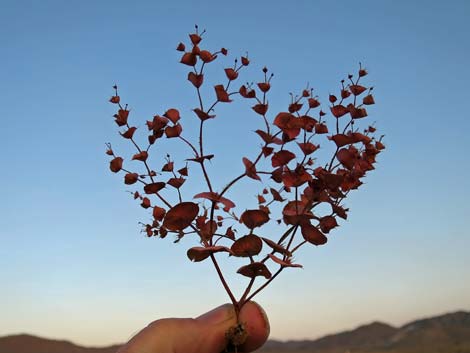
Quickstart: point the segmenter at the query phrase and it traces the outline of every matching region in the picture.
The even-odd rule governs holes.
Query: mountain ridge
[[[354,329],[324,336],[313,340],[270,340],[257,352],[262,353],[343,353],[347,352],[366,353],[470,353],[470,312],[461,310],[454,312],[415,320],[398,327],[393,326],[379,321],[375,321],[359,326]],[[48,339],[23,333],[0,337],[0,353],[115,353],[120,346],[119,344],[101,347],[81,346],[67,340]]]

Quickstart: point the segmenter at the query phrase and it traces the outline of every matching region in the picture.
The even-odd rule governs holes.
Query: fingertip
[[[247,340],[239,347],[241,352],[251,352],[261,347],[268,339],[270,331],[270,326],[268,318],[263,308],[257,303],[252,301],[245,304],[240,312],[239,319],[244,326],[247,332]]]

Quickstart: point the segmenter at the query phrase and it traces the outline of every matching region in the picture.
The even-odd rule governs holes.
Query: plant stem
[[[237,312],[237,316],[238,318],[238,313],[239,307],[238,303],[228,285],[224,277],[216,259],[213,253],[212,255],[211,253],[210,257],[221,281],[224,288],[229,296],[231,301],[234,306],[235,310]]]
[[[261,286],[248,297],[245,301],[246,302],[248,302],[253,299],[252,298],[262,290],[268,285],[281,273],[284,268],[282,265],[275,274]]]

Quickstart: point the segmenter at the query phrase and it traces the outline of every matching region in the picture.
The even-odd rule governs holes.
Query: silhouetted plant
[[[243,305],[252,299],[287,267],[303,267],[293,261],[293,254],[305,244],[322,245],[326,243],[330,231],[338,226],[338,218],[346,219],[348,210],[342,203],[351,190],[357,189],[368,172],[374,169],[377,154],[385,148],[380,139],[371,136],[377,131],[372,125],[359,130],[358,123],[368,116],[366,106],[374,104],[372,89],[362,85],[362,79],[368,72],[360,66],[357,75],[348,75],[347,80],[342,80],[338,96],[332,94],[328,97],[332,119],[328,128],[326,119],[327,113],[320,109],[319,97],[313,95],[313,89],[306,88],[297,95],[292,95],[287,111],[269,115],[268,96],[273,75],[263,68],[263,79],[256,84],[243,84],[232,90],[243,68],[251,64],[247,56],[235,59],[233,67],[224,68],[227,81],[214,86],[213,102],[205,104],[201,88],[205,82],[204,69],[221,55],[229,54],[225,48],[213,52],[201,48],[202,34],[197,32],[189,35],[191,43],[189,49],[181,42],[176,49],[183,53],[180,62],[190,67],[187,79],[194,86],[198,104],[193,110],[196,119],[200,120],[199,139],[195,143],[185,138],[179,110],[171,108],[161,115],[156,115],[146,123],[148,130],[148,145],[144,148],[133,138],[137,128],[128,123],[129,109],[122,105],[117,86],[110,101],[119,107],[114,117],[117,125],[124,128],[120,135],[134,145],[136,152],[131,159],[141,161],[145,172],[137,172],[123,166],[124,159],[116,155],[108,143],[107,155],[113,156],[109,167],[113,173],[123,172],[125,185],[139,184],[142,188],[134,193],[134,198],[140,201],[142,207],[153,211],[153,222],[143,225],[147,236],[165,238],[169,233],[176,235],[177,241],[189,234],[196,236],[200,244],[187,250],[188,259],[197,262],[210,259],[238,315]],[[263,142],[253,159],[243,158],[240,164],[242,171],[220,190],[214,189],[206,163],[216,156],[204,152],[204,126],[217,116],[213,110],[219,103],[229,103],[237,96],[253,102],[252,109],[262,119],[264,128],[255,131]],[[179,140],[188,147],[191,157],[180,160],[179,165],[167,154],[164,166],[154,169],[147,162],[151,147],[166,138]],[[234,257],[247,259],[247,264],[238,269],[238,273],[249,278],[246,290],[237,298],[227,283],[217,258],[223,253]],[[258,209],[237,208],[229,196],[232,187],[243,178],[250,178],[262,183],[258,197]],[[183,196],[183,189],[191,163],[202,171],[203,186],[199,193]],[[335,145],[330,159],[321,164],[313,158],[319,146],[316,139],[321,137]],[[274,238],[260,237],[258,231],[274,219],[286,225],[285,231]],[[275,209],[282,210],[278,217],[272,217],[271,206],[277,203],[282,206]],[[263,282],[255,289],[255,280],[262,276]],[[170,202],[170,192],[175,194],[177,202]],[[207,200],[208,206],[203,203],[200,199]]]

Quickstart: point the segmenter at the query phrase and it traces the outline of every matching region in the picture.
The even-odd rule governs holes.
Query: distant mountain
[[[415,321],[398,328],[379,322],[375,322],[357,328],[353,330],[326,336],[316,340],[288,341],[284,342],[272,340],[268,341],[257,353],[409,353],[470,353],[470,312],[460,311],[444,315]],[[100,348],[89,348],[76,345],[70,342],[45,339],[23,334],[4,337],[0,337],[0,353],[116,353],[120,345]]]
[[[88,348],[79,346],[67,341],[63,341],[46,339],[24,334],[0,337],[0,353],[116,353],[116,352],[120,346],[118,345],[101,348]]]
[[[431,318],[414,321],[398,328],[379,322],[375,322],[367,325],[361,326],[354,330],[331,335],[315,340],[281,342],[277,341],[268,341],[259,353],[353,353],[470,353],[470,313],[460,311]]]

